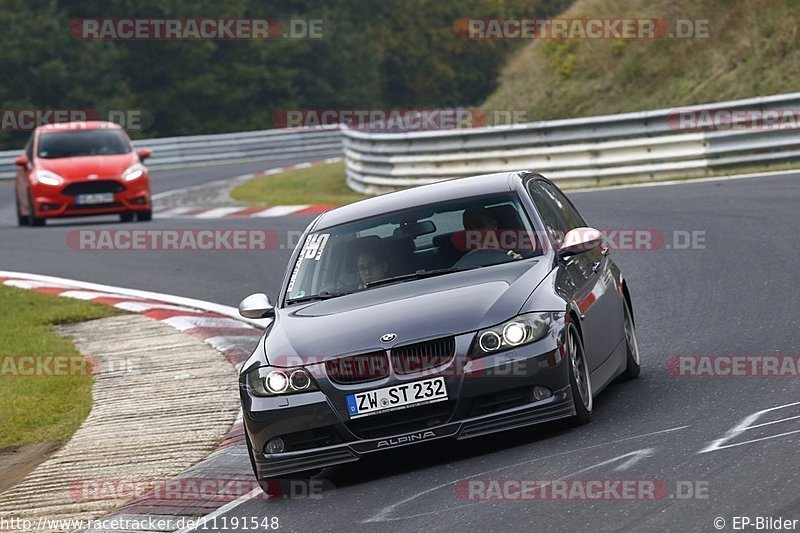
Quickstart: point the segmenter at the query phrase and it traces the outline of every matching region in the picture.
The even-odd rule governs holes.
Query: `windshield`
[[[305,240],[287,286],[286,303],[335,297],[388,284],[408,282],[416,279],[525,259],[542,253],[537,249],[534,232],[529,219],[515,194],[504,194],[465,199],[415,208],[345,224],[310,234]]]
[[[123,131],[118,129],[94,129],[96,130],[62,131],[45,133],[40,136],[38,146],[38,157],[49,159],[72,157],[125,154],[131,152],[131,147]]]

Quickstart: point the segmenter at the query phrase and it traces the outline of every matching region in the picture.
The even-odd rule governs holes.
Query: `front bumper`
[[[256,476],[260,480],[307,470],[328,467],[359,460],[365,454],[451,437],[460,440],[547,422],[570,417],[576,414],[569,385],[547,399],[524,406],[508,409],[490,414],[452,422],[422,430],[393,436],[358,440],[341,444],[292,452],[269,454],[256,450],[253,457],[256,470]]]
[[[146,211],[151,210],[151,202],[149,181],[146,177],[130,182],[123,182],[119,180],[102,180],[107,183],[112,181],[118,184],[117,189],[122,189],[114,192],[113,201],[108,203],[82,205],[77,203],[77,194],[64,193],[67,186],[75,184],[74,180],[60,187],[53,187],[38,185],[32,191],[35,216],[42,218],[70,217],[100,215]],[[88,193],[94,192],[88,189]]]
[[[321,367],[307,367],[319,384],[320,391],[273,397],[255,397],[242,380],[241,385],[245,429],[252,448],[252,458],[257,477],[262,479],[355,461],[365,454],[448,437],[464,439],[569,417],[576,414],[569,384],[569,362],[562,352],[563,320],[558,320],[546,337],[529,345],[475,359],[465,357],[474,334],[456,336],[456,357],[447,365],[422,375],[397,378],[391,383],[444,376],[449,400],[398,411],[352,419],[348,415],[344,400],[345,394],[381,387],[387,383],[340,386],[327,380]],[[265,453],[267,442],[279,436],[285,442],[285,452]],[[548,388],[553,395],[537,401],[532,393],[535,386]]]

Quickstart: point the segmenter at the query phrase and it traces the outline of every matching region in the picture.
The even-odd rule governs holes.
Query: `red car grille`
[[[125,186],[116,181],[110,180],[97,180],[95,181],[90,181],[71,183],[64,187],[61,194],[72,196],[83,194],[106,193],[118,193],[125,190]]]

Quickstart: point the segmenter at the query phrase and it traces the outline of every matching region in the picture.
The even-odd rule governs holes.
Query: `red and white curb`
[[[290,205],[274,206],[269,208],[255,207],[179,207],[167,209],[163,211],[156,211],[157,217],[162,218],[216,219],[227,218],[262,218],[281,217],[291,215],[319,214],[337,206],[331,205],[308,204],[306,205]]]
[[[110,305],[119,309],[140,314],[162,322],[178,330],[199,338],[219,351],[238,369],[250,354],[255,343],[271,320],[253,320],[240,317],[236,308],[199,300],[133,289],[124,288],[49,276],[0,270],[0,283],[12,287]]]

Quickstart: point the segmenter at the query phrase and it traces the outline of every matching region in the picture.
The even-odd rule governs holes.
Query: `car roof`
[[[42,125],[37,128],[40,132],[58,131],[77,130],[113,129],[122,129],[121,126],[115,123],[106,121],[84,121],[80,122],[64,122]]]
[[[323,213],[316,221],[315,230],[334,226],[352,221],[429,204],[478,196],[513,191],[511,177],[520,176],[520,172],[502,172],[463,178],[451,179],[389,193],[355,202]]]

